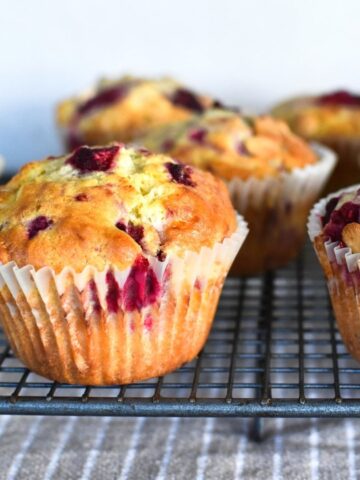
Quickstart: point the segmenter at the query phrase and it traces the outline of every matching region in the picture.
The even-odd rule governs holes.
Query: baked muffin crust
[[[121,144],[113,144],[106,147],[80,147],[68,155],[30,163],[24,166],[16,176],[0,189],[0,262],[15,261],[19,267],[31,264],[37,269],[48,265],[58,273],[67,266],[81,272],[88,264],[102,271],[109,263],[121,270],[131,266],[139,254],[156,256],[163,261],[170,252],[180,256],[187,250],[199,251],[202,246],[212,246],[234,232],[236,228],[236,218],[224,183],[210,174],[182,164],[162,154],[151,154],[147,150],[126,148]]]
[[[227,180],[238,177],[244,180],[253,177],[260,179],[291,171],[295,168],[301,168],[316,162],[316,155],[305,142],[292,133],[285,123],[268,116],[263,116],[250,118],[232,111],[216,109],[207,111],[182,122],[154,129],[148,134],[138,138],[136,142],[154,151],[162,151],[180,160],[211,172]]]
[[[195,93],[171,78],[149,79],[126,76],[116,80],[103,80],[92,89],[82,95],[71,98],[60,103],[57,108],[57,122],[59,126],[65,129],[65,140],[69,149],[85,144],[93,145],[105,144],[113,140],[127,142],[148,129],[163,124],[183,120],[195,113],[199,113],[212,106],[219,104],[209,97]]]
[[[326,139],[327,137],[356,138],[360,136],[360,96],[343,90],[341,90],[318,96],[306,96],[294,98],[280,104],[271,111],[273,115],[286,121],[290,126],[294,132],[306,138],[315,139]]]

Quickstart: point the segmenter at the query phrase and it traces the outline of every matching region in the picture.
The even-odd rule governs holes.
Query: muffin
[[[247,233],[246,225],[233,209],[225,185],[211,174],[180,164],[166,156],[127,148],[119,143],[104,147],[80,147],[67,156],[53,157],[24,166],[16,176],[0,189],[0,319],[14,353],[34,372],[59,382],[94,385],[122,384],[165,374],[195,357],[207,338],[223,283],[231,264]]]
[[[285,123],[268,116],[248,118],[234,112],[219,109],[207,111],[188,120],[164,127],[158,127],[151,132],[137,139],[137,143],[155,151],[164,152],[181,161],[212,172],[226,181],[234,206],[245,218],[249,225],[250,233],[233,267],[233,274],[249,275],[282,266],[297,255],[303,243],[306,232],[306,222],[309,211],[333,167],[335,160],[334,155],[326,149],[319,147],[310,148],[305,142],[293,134]]]
[[[152,127],[185,119],[210,107],[220,104],[209,97],[195,93],[171,78],[148,79],[126,76],[116,80],[102,80],[92,89],[81,95],[71,98],[60,103],[57,108],[57,123],[63,134],[66,147],[70,150],[84,144],[92,145],[105,144],[114,141],[128,142],[141,133]]]
[[[339,161],[327,187],[327,191],[331,192],[350,185],[354,183],[354,179],[360,180],[360,96],[343,90],[316,96],[297,97],[275,107],[272,111],[273,115],[286,121],[294,132],[307,139],[319,141],[337,152]]]
[[[331,300],[339,329],[345,344],[350,354],[360,362],[360,338],[359,334],[360,328],[360,184],[359,184],[330,195],[316,204],[310,214],[308,228],[310,237],[326,277]]]

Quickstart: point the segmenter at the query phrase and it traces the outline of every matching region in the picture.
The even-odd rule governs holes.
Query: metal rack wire
[[[257,417],[278,416],[291,417],[360,416],[360,367],[346,352],[335,325],[324,280],[309,244],[296,262],[283,269],[258,277],[246,279],[231,278],[227,280],[220,302],[215,323],[205,348],[195,360],[170,375],[135,384],[112,387],[92,387],[57,384],[31,373],[13,356],[4,336],[0,332],[0,413],[15,414],[78,415],[147,416],[250,416]]]

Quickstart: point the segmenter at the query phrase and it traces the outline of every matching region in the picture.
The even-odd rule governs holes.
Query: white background
[[[53,117],[53,109],[56,101],[88,86],[99,76],[105,74],[112,76],[128,72],[143,75],[172,74],[197,89],[217,96],[232,104],[239,104],[247,108],[264,110],[275,101],[292,94],[345,87],[360,91],[360,0],[176,0],[0,0],[0,152],[6,157],[9,170],[13,170],[24,162],[60,152]]]

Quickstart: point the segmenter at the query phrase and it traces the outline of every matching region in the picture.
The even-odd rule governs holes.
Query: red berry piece
[[[143,227],[139,225],[135,225],[131,222],[129,222],[127,230],[127,233],[139,244],[141,244],[141,240],[143,239],[144,235],[144,229]]]
[[[92,279],[89,283],[90,298],[92,303],[92,307],[94,312],[100,314],[101,310],[101,305],[99,299],[97,288],[95,281]]]
[[[156,255],[157,259],[161,262],[164,262],[166,258],[166,254],[163,250],[159,249]]]
[[[127,233],[127,228],[125,224],[125,223],[119,221],[119,222],[116,223],[116,226],[118,229]]]
[[[339,200],[339,197],[333,197],[335,198],[331,198],[327,203],[325,209],[325,213],[323,217],[322,218],[322,225],[325,226],[330,220],[331,213],[333,212]]]
[[[79,194],[74,197],[76,201],[81,202],[87,201],[88,200],[88,196],[84,193],[81,193]]]
[[[182,88],[176,90],[171,98],[172,103],[175,105],[180,106],[188,110],[200,113],[204,111],[204,108],[200,102],[197,96],[190,91]]]
[[[154,271],[150,266],[148,260],[142,256],[138,256],[135,262],[124,285],[122,295],[124,310],[129,311],[138,310],[155,302],[160,294],[160,285]]]
[[[332,241],[342,241],[342,232],[345,226],[350,223],[360,223],[360,205],[354,203],[350,201],[343,204],[339,210],[333,210],[331,214],[328,222],[324,228],[324,235]]]
[[[207,133],[207,130],[202,128],[198,128],[189,132],[189,139],[196,143],[203,144]]]
[[[139,225],[135,225],[130,221],[127,226],[122,222],[117,222],[116,227],[120,230],[125,232],[130,236],[141,246],[141,240],[143,239],[144,235],[144,229],[143,227]]]
[[[166,162],[165,166],[170,174],[172,180],[177,183],[185,185],[190,187],[194,187],[197,185],[191,180],[191,175],[193,171],[190,166],[179,163]]]
[[[107,292],[106,297],[107,308],[110,313],[117,313],[119,309],[119,304],[121,296],[121,292],[118,284],[112,272],[108,271],[106,275]]]
[[[78,113],[81,115],[85,115],[92,111],[96,109],[103,108],[109,106],[118,101],[122,100],[126,95],[128,90],[128,86],[122,85],[101,90],[98,94],[81,104],[78,108]]]
[[[340,90],[318,97],[317,102],[322,105],[333,105],[335,106],[339,105],[348,106],[356,106],[360,105],[360,95],[356,95],[344,90]]]
[[[120,149],[120,145],[114,145],[114,146],[99,148],[92,148],[85,146],[80,147],[75,150],[71,156],[67,159],[66,163],[69,164],[83,174],[96,171],[109,171],[114,165],[114,160]]]
[[[343,205],[342,206],[340,210],[343,217],[347,223],[354,223],[352,222],[360,223],[360,205],[352,202],[348,202]]]
[[[144,326],[147,331],[150,331],[152,329],[153,325],[153,319],[151,315],[149,314],[145,317],[144,322]]]
[[[28,238],[31,239],[35,237],[39,232],[45,230],[50,227],[53,223],[53,221],[45,216],[39,216],[34,219],[29,223],[28,228]]]
[[[155,273],[151,266],[148,270],[146,277],[145,285],[144,306],[150,305],[151,304],[155,302],[160,292],[160,286]]]

